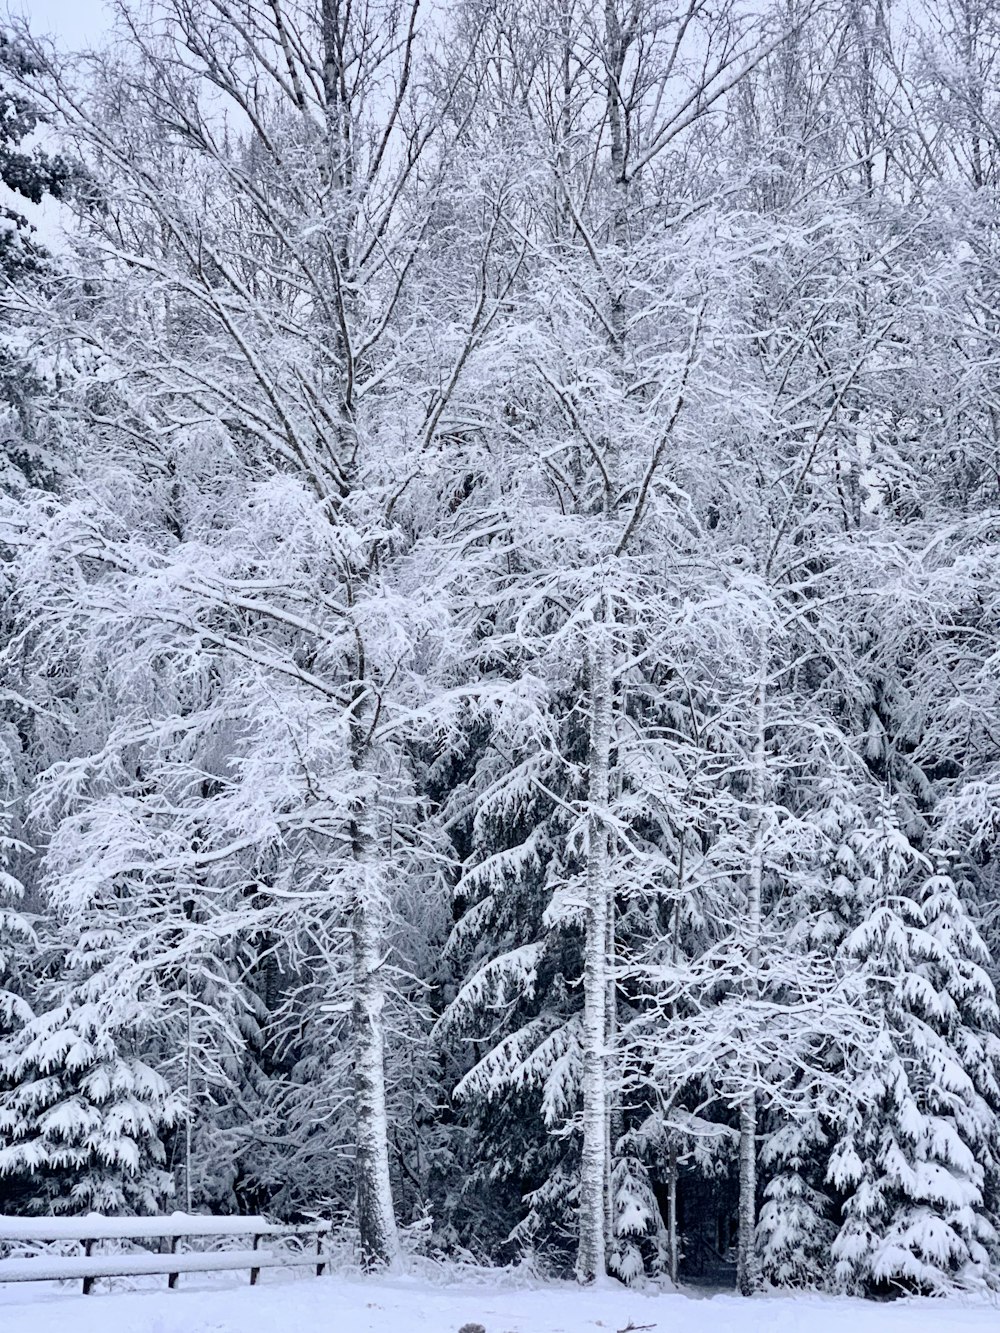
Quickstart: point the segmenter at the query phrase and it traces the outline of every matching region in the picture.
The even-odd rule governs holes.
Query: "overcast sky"
[[[107,25],[107,17],[104,10],[103,0],[8,0],[7,6],[11,13],[26,16],[34,30],[57,38],[60,44],[69,47],[81,45],[97,40]]]

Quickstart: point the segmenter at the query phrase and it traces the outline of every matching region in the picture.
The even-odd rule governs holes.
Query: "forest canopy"
[[[770,1284],[872,1295],[1000,1285],[1000,321],[1000,3],[706,0],[119,0],[104,47],[68,54],[16,23],[0,37],[0,418],[0,1213],[210,1211],[334,1217],[367,1267],[393,1266],[408,1245],[592,1279],[692,1278],[733,1264],[744,1295]]]

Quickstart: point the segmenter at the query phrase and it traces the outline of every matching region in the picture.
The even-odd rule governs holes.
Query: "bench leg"
[[[94,1280],[93,1277],[88,1276],[83,1278],[82,1283],[82,1294],[87,1296],[91,1292]],[[84,1240],[84,1252],[86,1257],[90,1257],[92,1252],[93,1244],[93,1240]]]

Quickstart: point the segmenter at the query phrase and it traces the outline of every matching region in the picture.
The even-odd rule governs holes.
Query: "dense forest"
[[[16,22],[0,39],[0,584],[0,1213],[206,1211],[333,1216],[367,1267],[393,1266],[408,1247],[596,1279],[689,1278],[735,1263],[739,1290],[817,1287],[871,1295],[1000,1284],[1000,284],[1000,0],[776,0],[121,0],[105,47],[71,55]]]

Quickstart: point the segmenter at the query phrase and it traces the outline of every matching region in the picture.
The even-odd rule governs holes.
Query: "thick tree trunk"
[[[756,1094],[751,1090],[741,1104],[739,1111],[739,1200],[738,1223],[737,1286],[741,1295],[750,1296],[758,1290],[759,1284],[755,1245],[756,1209]]]
[[[584,972],[583,1125],[579,1213],[579,1244],[576,1272],[581,1283],[602,1279],[606,1272],[609,1107],[607,1057],[608,1005],[609,839],[606,819],[608,806],[612,701],[611,640],[607,626],[596,625],[591,669],[591,721],[588,804],[587,907]]]
[[[384,1062],[384,986],[382,977],[384,894],[376,872],[366,854],[369,849],[362,845],[359,863],[361,878],[352,913],[353,1004],[352,1009],[356,1130],[356,1193],[362,1264],[367,1268],[394,1267],[398,1262],[399,1248],[390,1181]]]

